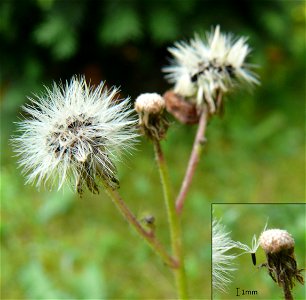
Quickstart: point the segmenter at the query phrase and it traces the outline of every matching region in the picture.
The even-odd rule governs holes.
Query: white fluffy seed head
[[[165,106],[165,102],[164,98],[160,95],[156,93],[144,93],[140,95],[136,98],[135,105],[135,109],[138,113],[153,114],[158,114],[162,112],[164,110]]]
[[[294,247],[294,240],[290,234],[285,230],[277,229],[271,229],[263,232],[260,237],[259,240],[260,245],[266,253],[276,253],[286,249],[290,249]]]
[[[207,37],[203,39],[197,35],[187,43],[185,42],[179,42],[175,43],[174,47],[169,48],[169,52],[172,54],[173,58],[171,65],[163,69],[169,82],[174,84],[174,91],[185,97],[195,98],[198,105],[203,104],[205,98],[207,102],[216,97],[217,91],[227,92],[239,83],[258,84],[259,82],[254,74],[250,71],[250,67],[245,61],[250,51],[250,49],[246,42],[247,39],[243,37],[239,38],[235,38],[230,34],[222,34],[218,25],[215,29],[212,33],[207,33]]]
[[[94,88],[87,84],[84,77],[73,77],[70,82],[63,85],[54,84],[52,89],[46,88],[45,94],[30,99],[31,103],[23,107],[29,118],[18,123],[19,130],[21,135],[12,139],[14,150],[19,158],[19,163],[27,177],[27,183],[35,183],[37,187],[44,185],[50,188],[57,186],[59,190],[67,179],[76,187],[78,192],[82,192],[82,186],[86,185],[93,192],[97,192],[96,178],[101,178],[112,187],[117,187],[116,168],[112,160],[117,158],[118,151],[131,149],[137,135],[134,130],[136,121],[132,116],[132,110],[129,105],[129,99],[120,100],[115,97],[118,91],[115,87],[107,91],[102,82],[98,87]]]

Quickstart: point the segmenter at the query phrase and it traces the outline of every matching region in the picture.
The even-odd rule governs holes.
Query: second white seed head
[[[169,51],[173,56],[171,64],[163,69],[169,82],[174,84],[174,92],[175,92],[185,97],[189,97],[196,100],[198,105],[208,102],[210,106],[218,91],[227,92],[239,82],[251,84],[259,84],[255,74],[251,72],[250,67],[245,61],[250,52],[250,48],[246,42],[247,38],[243,37],[239,38],[234,38],[232,34],[224,34],[220,32],[220,27],[216,26],[215,30],[211,33],[207,33],[205,40],[196,35],[188,42],[176,42],[173,47],[169,47]]]

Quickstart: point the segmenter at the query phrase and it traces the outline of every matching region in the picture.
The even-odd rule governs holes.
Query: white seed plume
[[[69,83],[58,85],[54,83],[53,89],[46,88],[46,93],[41,96],[36,96],[35,99],[30,98],[31,103],[23,107],[29,118],[18,123],[19,130],[21,135],[12,139],[14,150],[19,158],[19,163],[27,177],[26,183],[36,184],[37,188],[44,185],[50,188],[57,186],[59,190],[67,179],[73,184],[79,193],[83,192],[82,187],[86,184],[91,192],[99,192],[95,179],[100,178],[109,186],[113,188],[117,188],[116,168],[112,161],[118,157],[118,150],[130,150],[136,137],[134,126],[136,122],[131,115],[133,111],[129,105],[129,99],[120,100],[116,99],[117,89],[113,88],[108,91],[102,82],[98,87],[94,88],[87,84],[84,77],[73,77]]]
[[[260,241],[261,240],[257,239],[256,234],[254,234],[252,240],[252,245],[251,247],[238,241],[234,242],[236,243],[236,247],[245,251],[241,254],[249,253],[251,254],[253,253],[255,254],[260,244]],[[266,230],[268,223],[268,221],[267,221],[263,230],[261,234]]]
[[[232,272],[237,269],[233,266],[233,260],[238,256],[235,254],[226,253],[236,247],[236,242],[230,238],[230,232],[227,232],[224,226],[218,221],[214,219],[212,226],[212,284],[213,290],[217,290],[222,292],[226,292],[227,286],[229,284],[232,282]]]
[[[255,74],[250,71],[250,66],[245,61],[250,51],[246,37],[236,38],[229,34],[224,34],[220,33],[220,27],[217,25],[213,33],[207,33],[206,38],[202,39],[197,35],[187,43],[185,42],[176,42],[173,47],[168,49],[173,56],[172,64],[163,69],[169,82],[174,84],[174,91],[182,96],[194,98],[199,106],[207,102],[212,113],[216,110],[214,102],[218,92],[226,93],[238,83],[259,84]]]

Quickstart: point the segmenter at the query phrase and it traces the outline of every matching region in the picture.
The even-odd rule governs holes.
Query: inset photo
[[[305,235],[306,229],[306,204],[301,203],[283,204],[272,204],[212,203],[212,214],[212,269],[212,299],[282,299],[286,300],[305,299],[305,263],[306,243]]]

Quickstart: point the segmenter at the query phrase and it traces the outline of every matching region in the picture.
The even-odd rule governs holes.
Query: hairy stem
[[[136,218],[119,195],[118,191],[106,186],[106,191],[108,195],[116,206],[127,222],[132,226],[133,226],[137,233],[146,241],[156,254],[160,256],[164,262],[166,264],[173,268],[178,268],[178,262],[174,258],[170,256],[156,237],[152,231],[146,231]]]
[[[171,239],[172,253],[175,258],[178,262],[178,268],[173,269],[174,272],[177,289],[179,299],[187,299],[187,285],[185,271],[183,250],[182,249],[181,224],[177,214],[176,215],[174,199],[171,192],[169,179],[167,167],[161,147],[159,141],[154,140],[154,146],[157,164],[159,169],[160,176],[163,189],[164,198],[166,207],[169,225]]]
[[[293,300],[293,297],[289,286],[286,282],[286,280],[282,285],[283,289],[284,297],[285,300]]]
[[[208,111],[205,105],[201,113],[198,128],[195,138],[193,146],[190,157],[186,171],[184,179],[181,186],[180,191],[176,199],[176,210],[179,215],[182,211],[186,197],[188,191],[194,175],[202,150],[205,139],[204,134],[205,136],[206,127],[208,119]]]

